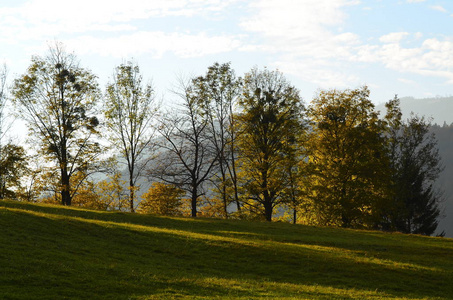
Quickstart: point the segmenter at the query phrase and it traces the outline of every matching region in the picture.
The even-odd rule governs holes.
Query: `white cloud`
[[[402,41],[405,37],[409,35],[409,33],[405,32],[394,32],[380,37],[379,40],[383,43],[398,43]]]
[[[419,32],[418,32],[414,34],[415,39],[419,40],[420,39],[423,37],[423,33]]]
[[[302,80],[324,87],[334,86],[339,87],[357,85],[361,81],[351,68],[358,62],[366,64],[373,63],[381,65],[388,69],[403,73],[414,74],[443,78],[448,82],[453,82],[453,45],[451,40],[431,39],[423,39],[424,34],[420,32],[411,33],[403,31],[397,32],[391,32],[380,37],[377,43],[364,42],[358,35],[352,32],[345,32],[341,30],[348,18],[344,11],[346,6],[359,4],[357,1],[335,0],[302,0],[298,1],[284,0],[279,1],[271,0],[253,1],[251,7],[255,14],[242,22],[241,26],[255,37],[254,44],[242,47],[252,51],[259,51],[278,56],[271,64],[284,72],[298,76]],[[412,3],[424,1],[413,0],[408,2]],[[257,35],[262,38],[256,40]],[[408,43],[402,44],[403,40]]]
[[[216,15],[221,15],[223,10],[237,0],[155,0],[151,1],[137,0],[79,0],[75,2],[63,2],[59,0],[30,0],[19,6],[13,7],[5,7],[0,10],[0,43],[9,44],[20,44],[27,41],[27,51],[45,47],[44,41],[58,39],[67,44],[70,49],[76,50],[79,54],[92,53],[108,56],[120,57],[150,53],[155,57],[159,57],[166,53],[170,52],[180,57],[195,57],[204,55],[229,51],[240,46],[239,38],[222,34],[214,35],[199,31],[172,32],[170,28],[148,28],[150,21],[168,17],[175,17],[194,18],[193,23],[202,18],[211,18]]]
[[[194,34],[169,33],[161,32],[149,32],[141,31],[129,35],[107,38],[96,38],[89,36],[80,37],[64,41],[70,49],[74,50],[79,54],[87,54],[94,53],[106,56],[111,56],[119,58],[136,55],[145,54],[150,54],[155,58],[159,58],[168,53],[172,53],[177,56],[182,58],[195,57],[231,51],[238,48],[241,44],[240,40],[236,37],[232,36],[209,36],[204,33]],[[90,47],[85,46],[90,44]]]
[[[340,71],[336,71],[331,59],[336,59],[338,62],[348,60],[353,54],[351,50],[359,41],[358,36],[351,32],[342,32],[340,28],[348,17],[341,9],[347,6],[359,4],[359,1],[336,0],[282,0],[278,1],[272,0],[252,1],[251,9],[257,13],[240,24],[246,31],[260,35],[262,39],[256,41],[254,46],[248,48],[275,53],[281,53],[280,58],[274,65],[283,71],[295,74],[312,82],[321,82],[338,86],[348,84],[352,76],[346,76]]]
[[[424,2],[427,0],[407,0],[408,3],[417,3]]]
[[[276,61],[274,65],[282,66],[281,70],[288,74],[292,74],[304,81],[316,84],[319,88],[346,88],[352,84],[356,84],[361,80],[355,75],[350,73],[345,69],[341,68],[341,66],[333,64],[327,66],[325,61],[305,59],[296,59],[292,60],[286,56],[280,61]]]
[[[116,32],[131,31],[136,29],[130,22],[138,20],[171,16],[183,16],[187,17],[200,16],[209,16],[220,12],[233,2],[238,0],[208,0],[204,1],[196,0],[155,0],[151,1],[135,0],[124,1],[120,0],[79,0],[75,2],[63,2],[59,0],[30,0],[18,7],[5,7],[0,10],[0,25],[2,29],[0,39],[13,43],[18,40],[40,40],[61,34],[94,32],[98,31],[105,32]]]
[[[386,43],[382,45],[364,45],[359,47],[357,60],[365,62],[376,62],[381,63],[387,68],[404,73],[408,73],[445,78],[449,83],[453,83],[453,41],[449,40],[441,40],[434,38],[424,40],[420,45],[410,48],[404,47],[397,43]]]
[[[414,85],[417,83],[414,81],[409,79],[403,78],[398,78],[398,81],[403,83],[406,84],[410,85]]]
[[[429,7],[432,9],[440,12],[446,13],[448,12],[445,8],[440,5],[434,5]]]

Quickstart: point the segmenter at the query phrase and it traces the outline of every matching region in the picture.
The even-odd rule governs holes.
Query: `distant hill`
[[[443,193],[444,202],[442,204],[442,213],[443,217],[440,221],[437,232],[438,233],[444,230],[447,237],[453,237],[453,124],[442,126],[435,125],[430,129],[436,136],[438,143],[439,153],[442,159],[442,165],[444,166],[444,170],[440,175],[436,183]]]
[[[412,113],[432,119],[431,123],[433,124],[432,130],[435,134],[438,141],[439,152],[442,158],[442,162],[445,168],[436,183],[443,191],[445,200],[442,204],[442,213],[443,217],[440,221],[437,232],[438,233],[445,231],[447,237],[453,237],[453,96],[451,97],[442,97],[418,99],[410,97],[401,98],[401,108],[404,119],[409,118]],[[385,114],[385,105],[381,104],[377,106],[377,110],[381,111],[381,114]]]
[[[126,213],[99,211],[7,201],[0,201],[0,299],[289,299],[450,299],[453,294],[453,240],[395,233],[314,227],[281,223],[253,222],[237,220],[174,218]]]
[[[408,118],[412,112],[420,116],[424,116],[428,118],[432,118],[432,123],[437,124],[441,126],[445,123],[449,125],[453,123],[453,96],[449,97],[440,97],[430,98],[416,99],[412,97],[408,97],[400,98],[402,112],[404,118]],[[377,105],[377,109],[383,113],[385,112],[385,108],[384,104]]]

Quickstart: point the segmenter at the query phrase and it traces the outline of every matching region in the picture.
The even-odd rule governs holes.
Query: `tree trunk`
[[[63,169],[61,173],[61,189],[62,205],[69,206],[71,205],[70,184],[70,178],[65,169]]]
[[[241,211],[241,207],[239,199],[238,184],[238,182],[236,170],[236,159],[234,153],[235,150],[234,145],[235,144],[231,143],[231,167],[230,176],[232,180],[234,191],[234,201],[236,202],[237,210],[239,213]]]
[[[228,208],[227,193],[226,186],[224,183],[222,189],[223,198],[224,210],[225,218],[228,219],[228,211],[227,206]],[[226,180],[223,181],[226,182]]]
[[[265,217],[266,221],[270,222],[272,221],[272,217],[273,211],[272,202],[270,200],[265,197],[263,205],[264,205],[265,213]]]
[[[134,207],[135,189],[134,183],[132,179],[131,179],[129,183],[129,187],[130,191],[129,195],[130,209],[131,212],[135,212]]]
[[[197,190],[195,187],[192,192],[191,199],[191,209],[192,207],[191,213],[191,217],[197,217],[197,198],[198,198],[197,194]]]

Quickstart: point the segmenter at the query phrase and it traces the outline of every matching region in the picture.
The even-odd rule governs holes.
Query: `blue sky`
[[[308,102],[319,88],[355,88],[365,84],[370,87],[373,101],[380,104],[396,95],[420,98],[453,95],[453,1],[449,0],[230,0],[83,0],[73,1],[51,0],[2,0],[0,6],[0,59],[10,68],[10,79],[25,72],[32,55],[45,55],[50,42],[57,40],[63,42],[69,51],[73,51],[80,59],[81,65],[90,69],[99,76],[101,87],[105,86],[115,66],[132,57],[140,66],[144,77],[152,81],[158,93],[165,99],[172,97],[168,91],[180,75],[202,75],[213,62],[230,62],[239,76],[256,66],[280,70],[301,92],[302,97]]]

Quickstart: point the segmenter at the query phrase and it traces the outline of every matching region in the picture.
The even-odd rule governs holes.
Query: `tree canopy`
[[[109,131],[110,140],[115,148],[120,151],[120,157],[126,161],[127,168],[129,179],[129,197],[130,209],[132,212],[136,209],[134,204],[137,181],[143,173],[151,155],[151,146],[153,142],[155,128],[152,126],[156,124],[155,118],[159,109],[155,99],[154,91],[151,84],[143,85],[141,76],[139,66],[131,62],[119,65],[115,70],[113,82],[108,84],[105,97],[104,106],[104,113],[106,120],[106,126]]]
[[[240,153],[242,169],[241,178],[246,193],[247,205],[258,207],[263,210],[266,221],[271,221],[273,210],[281,201],[280,195],[288,183],[287,165],[294,163],[293,150],[297,145],[296,141],[303,128],[302,119],[302,102],[297,89],[289,84],[280,72],[274,71],[253,69],[249,74],[245,74],[243,92],[239,100],[240,110],[238,117],[238,144]]]
[[[366,86],[354,89],[336,90],[322,90],[305,106],[298,90],[277,70],[254,68],[239,78],[229,63],[211,65],[204,74],[180,81],[176,103],[161,114],[152,85],[144,82],[138,63],[126,61],[115,68],[114,73],[103,94],[99,92],[97,77],[89,70],[81,67],[75,55],[66,51],[62,44],[56,42],[45,56],[33,56],[26,72],[14,80],[10,91],[6,89],[7,67],[0,71],[0,198],[11,197],[37,201],[60,202],[64,205],[79,205],[97,209],[134,211],[138,206],[141,212],[177,215],[253,218],[268,220],[283,219],[303,224],[389,230],[430,235],[435,232],[440,218],[442,194],[435,182],[443,169],[435,135],[430,133],[431,123],[423,117],[413,116],[403,121],[398,97],[387,102],[385,115],[380,115],[370,98],[370,91]],[[28,142],[35,146],[38,155],[28,155],[26,148],[11,142],[3,143],[5,109],[9,95],[19,117],[26,121],[30,132]],[[112,164],[99,178],[90,177],[93,172],[100,171],[99,165],[108,155]],[[146,193],[139,188],[148,183],[150,187]],[[189,210],[183,203],[190,203]]]
[[[100,154],[100,144],[92,138],[97,132],[99,121],[95,114],[96,104],[100,97],[96,77],[89,71],[80,67],[75,55],[67,53],[61,44],[57,43],[50,48],[48,55],[44,57],[34,56],[30,65],[25,73],[14,81],[12,95],[20,116],[27,122],[31,133],[30,137],[36,137],[39,152],[54,163],[55,167],[59,170],[61,202],[65,205],[70,205],[75,191],[71,186],[71,177],[77,172],[87,170],[91,167],[95,157]]]

